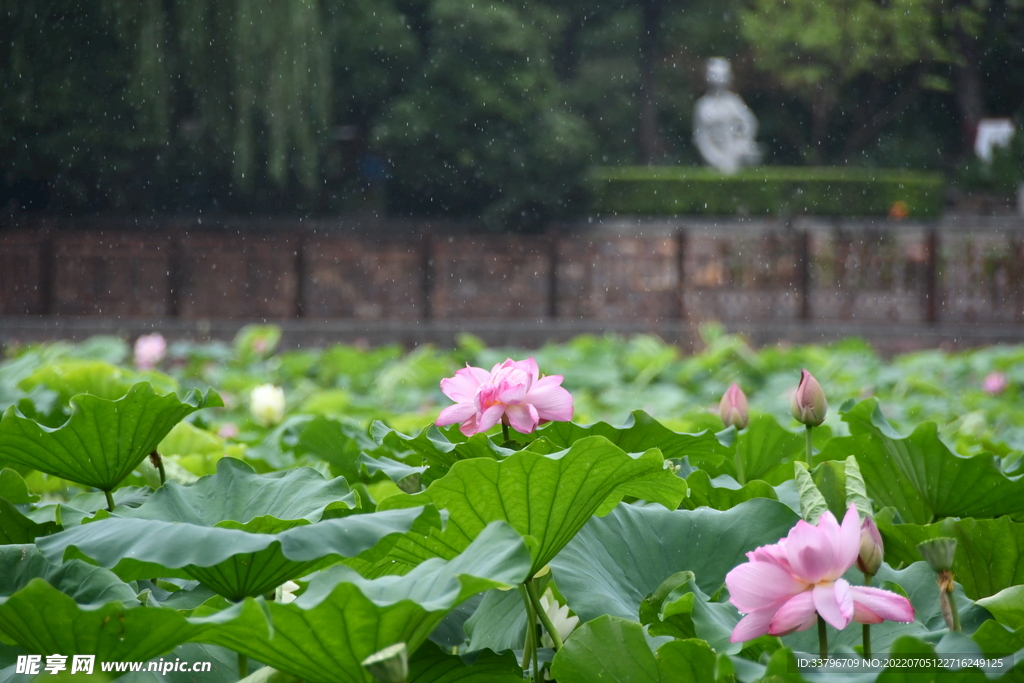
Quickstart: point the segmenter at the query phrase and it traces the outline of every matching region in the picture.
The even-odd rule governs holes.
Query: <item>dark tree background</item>
[[[181,0],[0,0],[0,209],[279,212],[387,211],[394,215],[480,216],[490,226],[523,228],[585,208],[585,172],[594,165],[699,163],[690,139],[691,109],[703,90],[703,64],[711,55],[732,58],[739,91],[759,117],[769,164],[808,163],[955,169],[968,158],[969,141],[980,117],[1024,115],[1024,0]]]

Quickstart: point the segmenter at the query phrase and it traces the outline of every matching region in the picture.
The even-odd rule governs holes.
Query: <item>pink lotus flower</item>
[[[538,425],[550,421],[569,421],[573,414],[573,398],[561,385],[563,377],[559,375],[540,377],[536,361],[532,357],[524,361],[507,360],[494,366],[489,374],[485,369],[468,366],[458,371],[455,376],[441,381],[442,392],[456,403],[441,412],[436,422],[438,426],[462,423],[459,431],[468,436],[486,431],[500,422],[510,425],[519,432],[525,434],[533,432]]]
[[[817,622],[817,614],[837,629],[843,629],[852,621],[868,624],[879,623],[885,620],[913,622],[914,610],[908,599],[889,591],[863,586],[853,586],[841,577],[857,560],[861,545],[861,526],[856,508],[851,505],[840,526],[830,512],[823,513],[816,527],[802,520],[777,544],[763,546],[746,554],[750,561],[731,570],[725,578],[731,601],[744,616],[731,634],[731,642],[743,642],[765,634],[780,636],[810,628]]]
[[[154,333],[138,337],[134,345],[134,356],[136,367],[141,370],[148,370],[152,369],[164,358],[167,346],[166,341],[162,335],[158,333]]]
[[[1000,372],[992,372],[986,376],[983,382],[983,389],[987,394],[996,395],[1001,393],[1008,387],[1008,381],[1006,375]]]

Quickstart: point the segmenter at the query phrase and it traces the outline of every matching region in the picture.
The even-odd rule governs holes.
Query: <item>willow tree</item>
[[[173,163],[201,154],[191,166],[212,166],[228,174],[243,193],[254,191],[261,175],[282,190],[296,183],[313,193],[320,182],[321,146],[331,120],[330,18],[322,0],[84,0],[79,3],[51,3],[38,0],[1,0],[0,35],[7,58],[0,61],[3,90],[3,151],[27,157],[23,165],[37,167],[46,158],[43,173],[88,176],[87,167],[113,189],[137,175],[172,175],[182,170]],[[99,169],[114,166],[107,175]]]

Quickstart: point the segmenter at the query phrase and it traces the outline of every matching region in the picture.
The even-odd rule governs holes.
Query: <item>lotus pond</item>
[[[417,683],[530,681],[656,683],[787,681],[1024,681],[1024,347],[993,347],[959,353],[919,352],[884,360],[862,342],[752,349],[740,338],[708,326],[701,352],[687,355],[653,337],[585,337],[531,351],[491,348],[465,336],[456,349],[338,346],[278,352],[280,330],[252,325],[228,344],[104,338],[9,348],[0,369],[0,682],[96,676],[127,681]]]

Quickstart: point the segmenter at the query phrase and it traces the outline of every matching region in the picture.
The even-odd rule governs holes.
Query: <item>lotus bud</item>
[[[408,651],[405,643],[397,643],[378,652],[363,660],[362,666],[367,669],[373,677],[382,683],[406,683],[408,678]]]
[[[824,420],[827,412],[827,402],[823,391],[819,383],[807,370],[803,369],[798,387],[791,398],[791,412],[796,420],[809,427],[819,426]]]
[[[719,414],[725,427],[733,426],[738,430],[745,429],[749,422],[749,410],[747,398],[737,383],[733,383],[722,397],[719,407]]]
[[[868,516],[863,521],[861,527],[860,549],[857,561],[858,567],[866,576],[872,576],[876,574],[883,561],[884,551],[884,544],[878,529],[872,518]]]
[[[922,543],[917,546],[919,551],[925,560],[936,573],[951,571],[953,563],[957,542],[955,538],[937,538]]]
[[[285,410],[285,398],[283,389],[270,384],[266,384],[254,388],[250,395],[250,411],[254,419],[263,426],[269,426],[280,422],[283,418]]]

